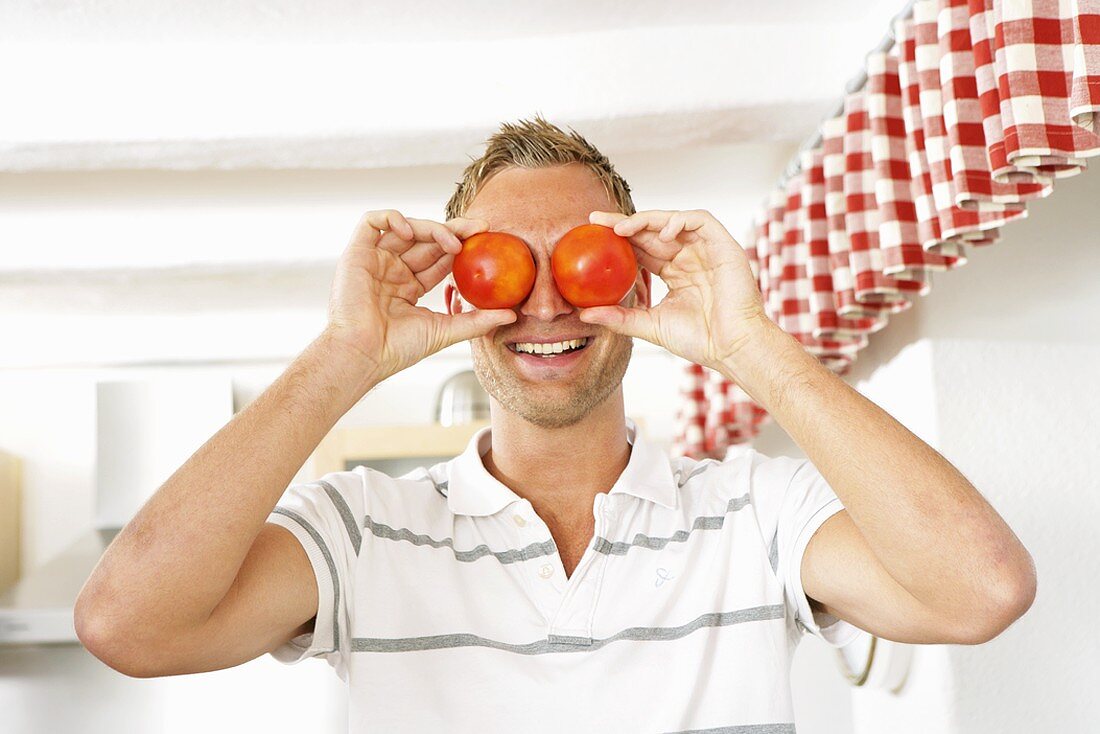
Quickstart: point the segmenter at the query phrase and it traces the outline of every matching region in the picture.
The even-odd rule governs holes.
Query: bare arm
[[[514,311],[480,311],[448,317],[414,304],[448,273],[461,237],[485,229],[486,223],[457,219],[445,225],[425,220],[407,220],[393,210],[367,213],[340,260],[330,302],[328,327],[265,392],[210,439],[164,483],[113,541],[79,595],[74,612],[78,635],[87,648],[114,668],[134,676],[166,675],[227,667],[249,660],[310,629],[319,604],[316,583],[306,553],[287,530],[264,522],[300,467],[339,418],[378,382],[440,349],[514,319]]]
[[[669,285],[669,293],[655,308],[602,307],[583,309],[579,318],[623,334],[643,338],[689,360],[722,373],[760,402],[805,452],[847,508],[822,524],[809,543],[800,569],[805,592],[817,606],[885,638],[912,642],[981,642],[995,636],[1029,608],[1035,593],[1035,572],[1030,555],[1000,516],[947,460],[823,366],[765,316],[762,298],[745,252],[710,212],[651,210],[628,216],[613,212],[592,212],[590,221],[612,227],[631,241],[640,264]]]
[[[1035,573],[1030,555],[1001,517],[955,467],[888,414],[821,365],[789,336],[769,322],[753,333],[725,370],[728,377],[735,379],[763,404],[814,463],[846,508],[823,524],[809,542],[801,570],[804,591],[821,608],[889,640],[923,643],[980,643],[997,635],[1029,608],[1035,594]]]
[[[194,645],[187,632],[201,629],[231,588],[266,519],[297,470],[336,421],[372,385],[368,367],[326,333],[309,346],[268,390],[230,421],[173,474],[114,540],[82,591],[75,610],[81,641],[107,661],[141,671],[156,670],[171,654],[163,645]],[[307,623],[317,608],[317,592],[308,560],[291,535],[288,539],[268,537],[256,555],[274,562],[283,557],[293,572],[270,580],[274,600],[286,599],[276,611],[274,637],[282,636]]]

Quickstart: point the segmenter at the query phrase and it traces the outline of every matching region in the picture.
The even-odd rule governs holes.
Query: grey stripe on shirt
[[[622,640],[641,641],[663,641],[679,639],[705,627],[720,627],[755,621],[782,619],[786,616],[784,604],[752,607],[725,613],[707,613],[684,625],[673,627],[639,627],[629,628],[606,638],[591,640],[590,644],[578,644],[578,640],[541,640],[524,644],[505,643],[467,633],[461,633],[405,638],[353,638],[351,644],[353,652],[374,652],[385,653],[408,652],[466,647],[486,647],[519,654],[532,655],[569,652],[594,651],[608,644]]]
[[[686,542],[693,531],[703,529],[722,529],[725,518],[723,514],[718,516],[701,516],[695,519],[690,530],[684,530],[678,531],[671,536],[663,537],[654,537],[639,533],[635,535],[631,542],[613,542],[601,537],[596,537],[595,548],[596,552],[612,555],[625,555],[631,547],[642,547],[653,550],[663,549],[669,542]],[[749,505],[749,495],[747,494],[730,500],[726,508],[726,513],[735,512]]]
[[[482,544],[468,550],[454,550],[454,539],[449,537],[439,540],[434,539],[427,535],[414,533],[410,530],[405,528],[396,529],[388,525],[377,522],[367,515],[363,526],[377,537],[389,540],[408,542],[416,546],[427,546],[435,548],[449,548],[457,560],[463,562],[471,562],[486,556],[493,556],[502,564],[514,563],[554,554],[557,549],[552,539],[545,541],[533,543],[520,549],[511,549],[500,551],[493,551],[487,545]]]
[[[685,477],[681,477],[680,471],[677,471],[677,484],[678,488],[682,488],[689,480],[711,468],[721,465],[719,461],[712,459],[703,459],[697,463],[690,473]]]
[[[448,537],[438,540],[424,534],[415,533],[406,528],[394,528],[367,516],[363,527],[377,537],[389,540],[409,542],[417,546],[427,546],[435,548],[449,548],[459,562],[471,562],[486,556],[493,556],[503,565],[555,554],[557,549],[553,539],[531,544],[521,549],[494,551],[483,544],[468,550],[455,550],[453,538]],[[693,521],[691,529],[676,531],[672,536],[650,536],[639,533],[629,542],[613,542],[599,536],[594,537],[594,548],[596,552],[611,555],[624,555],[633,547],[641,547],[659,551],[671,542],[686,542],[694,530],[711,529],[721,529],[724,525],[725,515],[713,516],[700,516]],[[724,512],[729,513],[738,511],[751,504],[749,494],[730,499]]]
[[[769,562],[772,569],[773,573],[777,573],[778,563],[778,530],[775,535],[773,535],[769,550]]]
[[[344,497],[328,481],[319,480],[315,483],[322,487],[336,508],[344,523],[355,551],[357,556],[360,550],[362,539],[360,530]]]
[[[330,572],[334,591],[333,616],[333,650],[338,650],[340,646],[339,627],[340,587],[336,567],[328,547],[316,529],[303,517],[298,513],[283,507],[276,506],[271,512],[292,519],[304,528],[320,549]]]

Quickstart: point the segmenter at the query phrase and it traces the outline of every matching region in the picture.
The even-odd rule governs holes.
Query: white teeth
[[[558,354],[568,350],[579,348],[586,343],[587,338],[583,338],[551,343],[516,343],[514,346],[514,351],[535,354]]]

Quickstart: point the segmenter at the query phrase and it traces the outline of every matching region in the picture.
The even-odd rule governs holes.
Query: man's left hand
[[[630,241],[639,264],[668,284],[669,292],[657,306],[651,308],[604,306],[581,309],[580,321],[601,325],[617,333],[644,339],[692,362],[715,369],[725,367],[741,347],[762,329],[775,328],[765,315],[762,298],[744,250],[713,215],[703,210],[677,211],[649,210],[627,216],[622,213],[595,211],[590,214],[590,223],[607,226]]]

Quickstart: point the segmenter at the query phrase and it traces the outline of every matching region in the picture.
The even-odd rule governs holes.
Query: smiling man
[[[579,163],[535,168],[509,166],[479,184],[476,198],[463,215],[491,223],[493,229],[518,235],[530,244],[536,264],[536,281],[529,296],[517,309],[518,320],[471,341],[474,366],[480,382],[491,397],[492,438],[481,460],[490,474],[532,505],[536,514],[549,525],[566,573],[571,573],[594,536],[593,497],[608,490],[626,467],[629,455],[621,383],[631,357],[632,338],[580,321],[577,310],[557,291],[549,263],[554,244],[572,227],[587,223],[590,212],[617,209],[605,186],[589,166]],[[551,344],[584,338],[583,348],[551,357],[516,352],[516,344]],[[649,302],[649,272],[641,271],[634,290],[623,299],[626,305]],[[445,292],[451,313],[473,308],[464,302],[450,282]],[[456,193],[449,207],[458,206],[473,182]]]
[[[628,185],[585,139],[537,119],[504,126],[466,171],[441,223],[382,210],[366,214],[337,266],[326,329],[267,391],[226,425],[165,483],[110,546],[78,600],[75,625],[85,646],[115,669],[140,677],[228,668],[268,652],[284,662],[324,656],[350,687],[350,731],[726,732],[777,734],[794,731],[789,685],[790,656],[803,633],[843,645],[861,628],[885,638],[916,643],[980,643],[997,635],[1030,607],[1036,585],[1032,559],[1000,517],[945,459],[819,364],[767,318],[745,254],[721,224],[705,211],[634,211]],[[372,387],[436,351],[469,339],[477,376],[491,397],[491,421],[457,458],[395,478],[364,467],[286,486],[334,423]],[[733,379],[765,406],[810,458],[800,462],[746,451],[721,461],[670,458],[625,417],[621,385],[637,337]],[[491,229],[524,239],[538,266],[534,289],[515,309],[474,310],[446,283],[447,315],[415,305],[447,277],[462,238]],[[630,241],[640,266],[633,291],[617,306],[576,309],[561,297],[550,274],[549,257],[562,234],[584,222],[610,226]],[[650,300],[651,272],[668,284],[669,294],[655,307]],[[532,344],[560,344],[560,354],[528,354]]]

